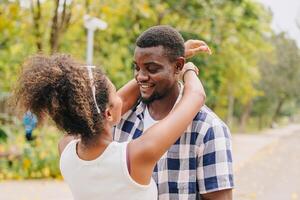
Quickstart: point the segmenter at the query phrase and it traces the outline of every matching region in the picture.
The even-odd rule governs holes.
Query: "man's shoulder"
[[[194,121],[201,123],[204,123],[211,127],[220,126],[227,126],[217,115],[217,114],[213,112],[210,108],[205,105],[204,105],[197,114],[194,119]]]
[[[191,125],[191,132],[202,135],[202,137],[207,137],[205,136],[210,135],[213,133],[219,135],[226,135],[226,137],[230,137],[230,131],[227,125],[218,117],[216,113],[213,112],[210,108],[205,105],[204,105],[197,114],[193,120],[193,121]]]

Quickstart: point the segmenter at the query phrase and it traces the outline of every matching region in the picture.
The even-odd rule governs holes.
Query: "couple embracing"
[[[197,75],[199,70],[191,63],[185,63],[185,59],[201,52],[211,52],[204,42],[195,40],[190,40],[185,43],[182,37],[176,30],[169,26],[156,26],[148,29],[138,37],[134,54],[134,78],[117,91],[115,87],[108,78],[97,68],[86,66],[66,55],[56,55],[49,57],[38,55],[31,58],[26,62],[19,80],[19,87],[16,92],[19,101],[19,105],[40,117],[46,114],[50,116],[59,128],[63,130],[66,134],[59,143],[61,173],[71,189],[74,199],[147,200],[162,199],[204,199],[223,200],[232,199],[233,180],[231,150],[231,138],[229,129],[211,110],[204,105],[205,99],[205,92]]]

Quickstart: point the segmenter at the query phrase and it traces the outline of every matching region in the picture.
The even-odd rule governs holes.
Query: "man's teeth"
[[[143,88],[150,88],[152,86],[148,85],[139,85]]]

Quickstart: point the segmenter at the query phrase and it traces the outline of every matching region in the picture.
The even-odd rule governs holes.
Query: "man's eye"
[[[135,64],[133,62],[132,67],[132,69],[138,71],[139,71],[139,67]]]
[[[158,70],[158,68],[156,67],[149,67],[148,70],[150,73],[156,73]]]
[[[149,69],[148,71],[151,73],[156,73],[158,71],[155,69]]]

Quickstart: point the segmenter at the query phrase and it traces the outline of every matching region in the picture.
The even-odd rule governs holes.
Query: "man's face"
[[[164,98],[169,93],[171,88],[174,87],[174,84],[177,84],[176,71],[176,62],[171,63],[165,52],[165,50],[162,46],[153,47],[145,48],[136,47],[134,55],[135,74],[135,78],[138,82],[141,95],[142,99],[145,103],[150,103],[154,101],[154,100],[158,100]]]

